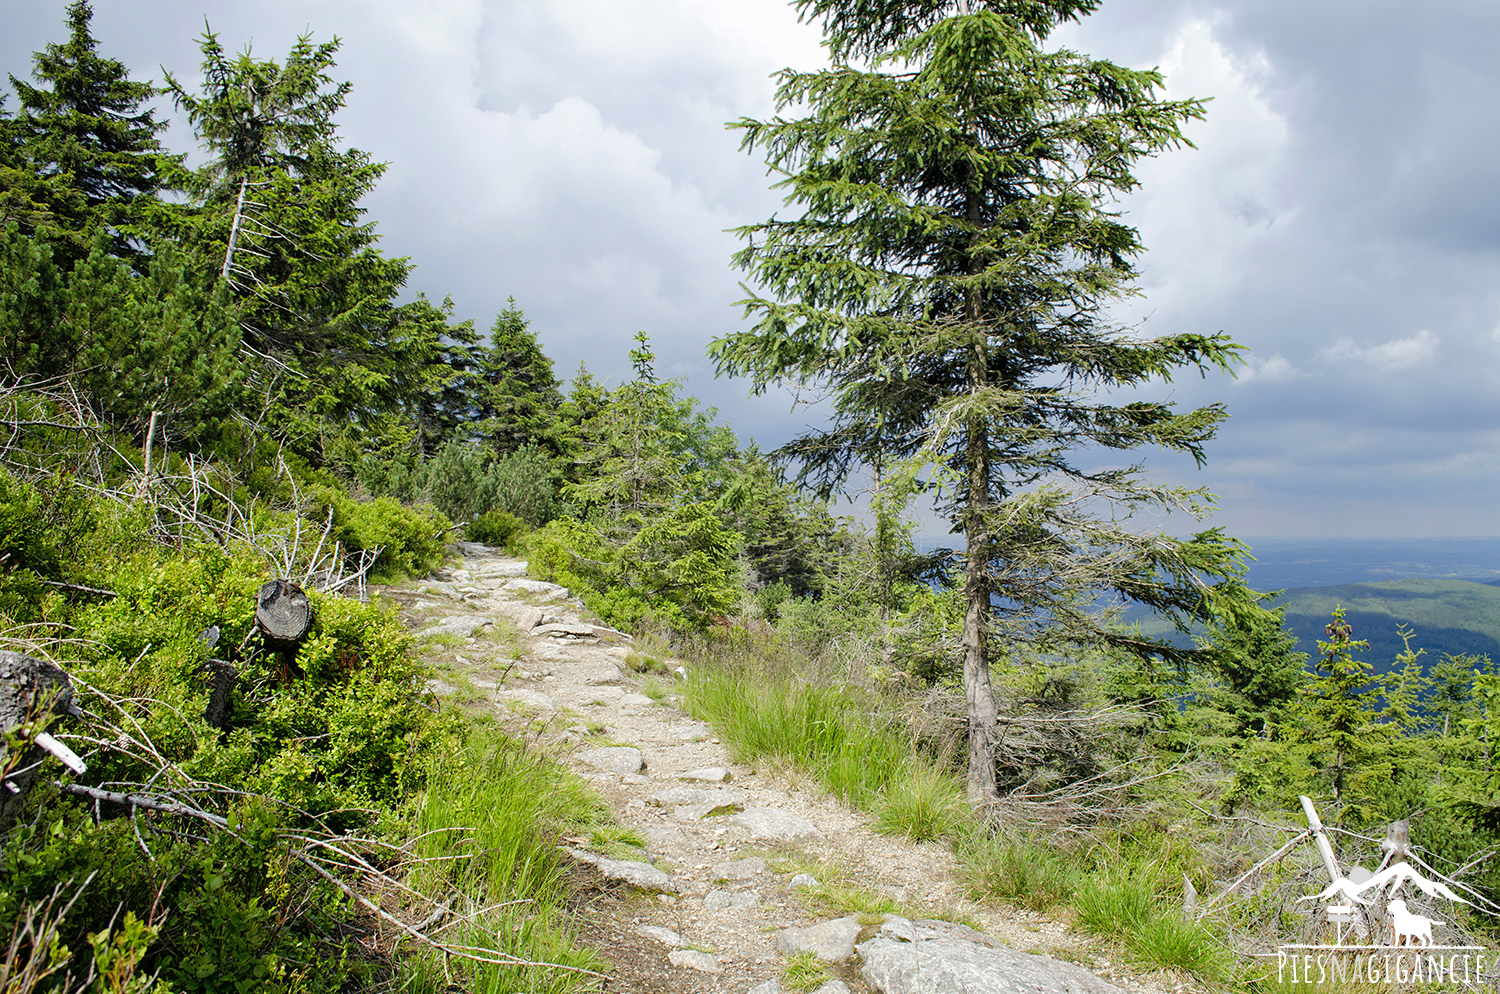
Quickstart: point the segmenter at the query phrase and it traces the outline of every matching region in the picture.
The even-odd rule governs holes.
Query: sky
[[[1500,5],[1488,0],[1438,0],[1418,5],[1377,0],[1104,0],[1096,14],[1058,33],[1057,44],[1134,67],[1160,67],[1170,96],[1210,98],[1206,120],[1188,125],[1189,147],[1139,164],[1140,189],[1120,204],[1147,246],[1138,295],[1115,308],[1114,319],[1152,334],[1225,332],[1248,350],[1239,376],[1181,377],[1142,392],[1187,407],[1223,402],[1230,413],[1202,468],[1159,452],[1143,452],[1151,477],[1217,494],[1213,524],[1236,536],[1292,538],[1495,536],[1500,450],[1500,184],[1492,181],[1500,143]],[[740,435],[770,449],[819,421],[783,393],[750,398],[745,382],[715,378],[706,345],[741,326],[733,229],[784,210],[759,158],[743,153],[727,121],[772,114],[775,70],[825,65],[819,32],[779,0],[296,0],[95,0],[94,32],[102,51],[159,83],[163,67],[192,86],[205,19],[228,49],[281,59],[300,32],[343,41],[336,75],[354,85],[339,121],[342,138],[390,166],[367,206],[387,252],[414,261],[410,290],[453,299],[458,316],[485,328],[513,296],[564,379],[581,363],[613,385],[628,377],[632,334],[649,333],[662,375],[677,376]],[[24,77],[33,51],[64,36],[64,0],[1,0],[0,69]],[[192,136],[179,121],[165,139],[176,150],[191,148]],[[1166,526],[1179,533],[1204,527],[1175,519]]]

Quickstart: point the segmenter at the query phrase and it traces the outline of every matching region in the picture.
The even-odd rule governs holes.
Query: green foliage
[[[108,230],[113,254],[134,254],[150,216],[169,209],[156,198],[157,191],[171,188],[173,175],[181,171],[181,157],[168,155],[155,136],[169,126],[144,105],[159,93],[151,84],[133,81],[123,63],[100,55],[90,29],[93,8],[84,0],[75,0],[67,8],[69,39],[62,43],[52,43],[34,55],[33,86],[11,74],[9,78],[20,99],[20,113],[7,129],[25,167],[0,176],[0,225],[15,220],[28,231],[42,231],[57,240],[61,257],[70,261],[86,255],[96,230]]]
[[[345,492],[333,486],[316,486],[308,493],[313,507],[308,516],[313,520],[327,520],[331,511],[332,531],[330,541],[339,540],[348,551],[379,550],[373,574],[387,579],[408,575],[425,575],[442,560],[445,534],[450,522],[433,507],[407,507],[392,498],[382,497],[366,502],[357,501]]]
[[[1322,775],[1331,787],[1337,822],[1366,823],[1374,819],[1376,796],[1381,784],[1390,780],[1389,741],[1390,726],[1376,722],[1379,685],[1374,681],[1371,663],[1355,657],[1354,651],[1369,647],[1367,642],[1354,640],[1341,608],[1336,608],[1327,629],[1327,641],[1319,640],[1320,655],[1314,680],[1306,687],[1306,715],[1309,722],[1308,735],[1318,755]]]
[[[508,547],[525,529],[525,523],[514,515],[504,511],[495,510],[487,512],[465,526],[465,536],[467,540],[501,548]]]
[[[1013,838],[1000,835],[981,835],[965,846],[960,855],[966,867],[968,883],[975,896],[992,898],[1014,903],[1033,911],[1045,912],[1071,899],[1081,874],[1072,860],[1054,851],[1035,839]]]
[[[475,428],[499,455],[539,445],[556,448],[555,427],[562,399],[551,361],[545,354],[523,313],[511,297],[506,309],[496,318],[491,330],[491,345],[479,354],[476,370],[479,418]]]

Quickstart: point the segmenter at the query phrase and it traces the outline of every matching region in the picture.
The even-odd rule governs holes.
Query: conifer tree
[[[482,351],[477,371],[481,383],[477,386],[480,421],[478,429],[488,439],[497,455],[506,455],[532,443],[556,451],[556,425],[562,398],[550,358],[545,354],[527,319],[512,297],[492,325],[490,346]]]
[[[180,169],[180,157],[168,155],[156,137],[169,125],[141,106],[159,92],[151,83],[132,81],[123,63],[100,55],[90,29],[93,8],[84,0],[75,0],[67,8],[69,39],[62,43],[52,43],[34,55],[33,86],[11,74],[9,79],[20,100],[19,114],[6,125],[28,174],[7,174],[3,196],[16,219],[29,228],[41,228],[60,238],[68,256],[75,259],[89,252],[92,228],[103,226],[111,230],[117,252],[131,253],[144,237],[143,227],[154,209],[167,210],[155,196]]]
[[[1368,640],[1356,640],[1340,606],[1325,629],[1327,640],[1318,640],[1320,654],[1315,677],[1306,687],[1308,735],[1322,754],[1321,770],[1332,790],[1336,821],[1369,821],[1375,801],[1370,788],[1374,783],[1389,778],[1390,766],[1387,757],[1391,726],[1378,724],[1375,719],[1380,690],[1370,663],[1354,654],[1369,648]]]
[[[1210,494],[1143,481],[1137,465],[1096,469],[1100,451],[1155,446],[1204,460],[1204,447],[1227,415],[1220,404],[1178,414],[1169,404],[1142,400],[1111,403],[1099,392],[1169,379],[1175,370],[1229,370],[1239,350],[1224,334],[1147,337],[1109,323],[1107,304],[1130,293],[1141,240],[1117,215],[1116,198],[1136,187],[1135,161],[1185,143],[1181,126],[1202,114],[1201,102],[1161,100],[1162,77],[1046,45],[1052,29],[1095,9],[1095,0],[795,0],[803,17],[822,21],[833,69],[780,73],[779,108],[807,107],[806,117],[738,121],[745,148],[763,150],[799,216],[746,226],[736,262],[763,290],[744,301],[754,326],[714,342],[719,372],[747,376],[758,391],[774,383],[821,386],[832,398],[832,425],[784,449],[823,492],[833,491],[874,453],[933,466],[952,526],[966,541],[961,557],[966,606],[962,672],[968,709],[970,801],[980,805],[996,795],[994,759],[998,714],[990,676],[991,641],[999,634],[1013,645],[1113,645],[1144,654],[1178,657],[1183,650],[1105,628],[1085,610],[1096,590],[1114,589],[1178,620],[1256,608],[1238,585],[1246,548],[1213,529],[1186,541],[1128,530],[1115,512],[1146,507],[1202,513]]]

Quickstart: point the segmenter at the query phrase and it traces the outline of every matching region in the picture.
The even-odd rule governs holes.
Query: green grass
[[[1046,912],[1071,900],[1084,872],[1075,859],[1060,853],[1034,839],[976,833],[959,850],[960,859],[966,869],[971,895],[978,899],[993,899],[1015,904],[1035,912]]]
[[[754,672],[742,667],[695,666],[685,689],[685,706],[694,716],[711,723],[739,762],[768,759],[793,765],[813,775],[829,791],[853,806],[873,813],[880,832],[921,840],[943,838],[967,827],[970,818],[958,784],[941,763],[923,754],[911,737],[874,721],[874,706],[861,692],[841,685],[808,683],[789,676]]]
[[[475,916],[470,924],[444,934],[445,939],[525,959],[599,970],[601,964],[592,950],[579,946],[563,911],[566,866],[555,843],[560,834],[599,833],[622,843],[633,838],[629,831],[607,824],[607,808],[597,795],[564,768],[530,753],[495,729],[479,725],[472,731],[467,745],[449,756],[433,773],[419,809],[412,851],[430,861],[412,884],[430,893],[445,885],[481,908],[509,901],[519,903]],[[563,994],[588,989],[595,980],[586,974],[547,968],[472,964],[472,990],[486,994]],[[442,970],[419,958],[407,970],[408,990],[443,990],[445,983],[431,988],[421,978],[442,977]]]
[[[796,992],[809,992],[814,991],[833,978],[829,968],[811,952],[804,952],[791,957],[783,967],[781,980],[783,988]]]

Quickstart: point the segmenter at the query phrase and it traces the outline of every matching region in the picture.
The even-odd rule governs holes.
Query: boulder
[[[750,839],[793,843],[805,843],[825,840],[825,836],[812,824],[801,818],[783,810],[765,807],[750,807],[732,817],[731,823],[745,833]]]
[[[848,962],[855,954],[855,943],[862,928],[857,918],[850,916],[824,922],[804,928],[786,928],[777,933],[776,948],[781,955],[791,957],[804,953],[811,952],[824,962],[837,964]]]
[[[603,747],[579,752],[574,756],[577,760],[595,768],[620,775],[634,774],[639,772],[644,764],[641,750],[631,747]]]
[[[872,994],[1123,994],[1122,990],[1075,964],[1002,948],[994,948],[955,938],[940,938],[907,942],[879,936],[856,947],[863,960],[860,971]]]

